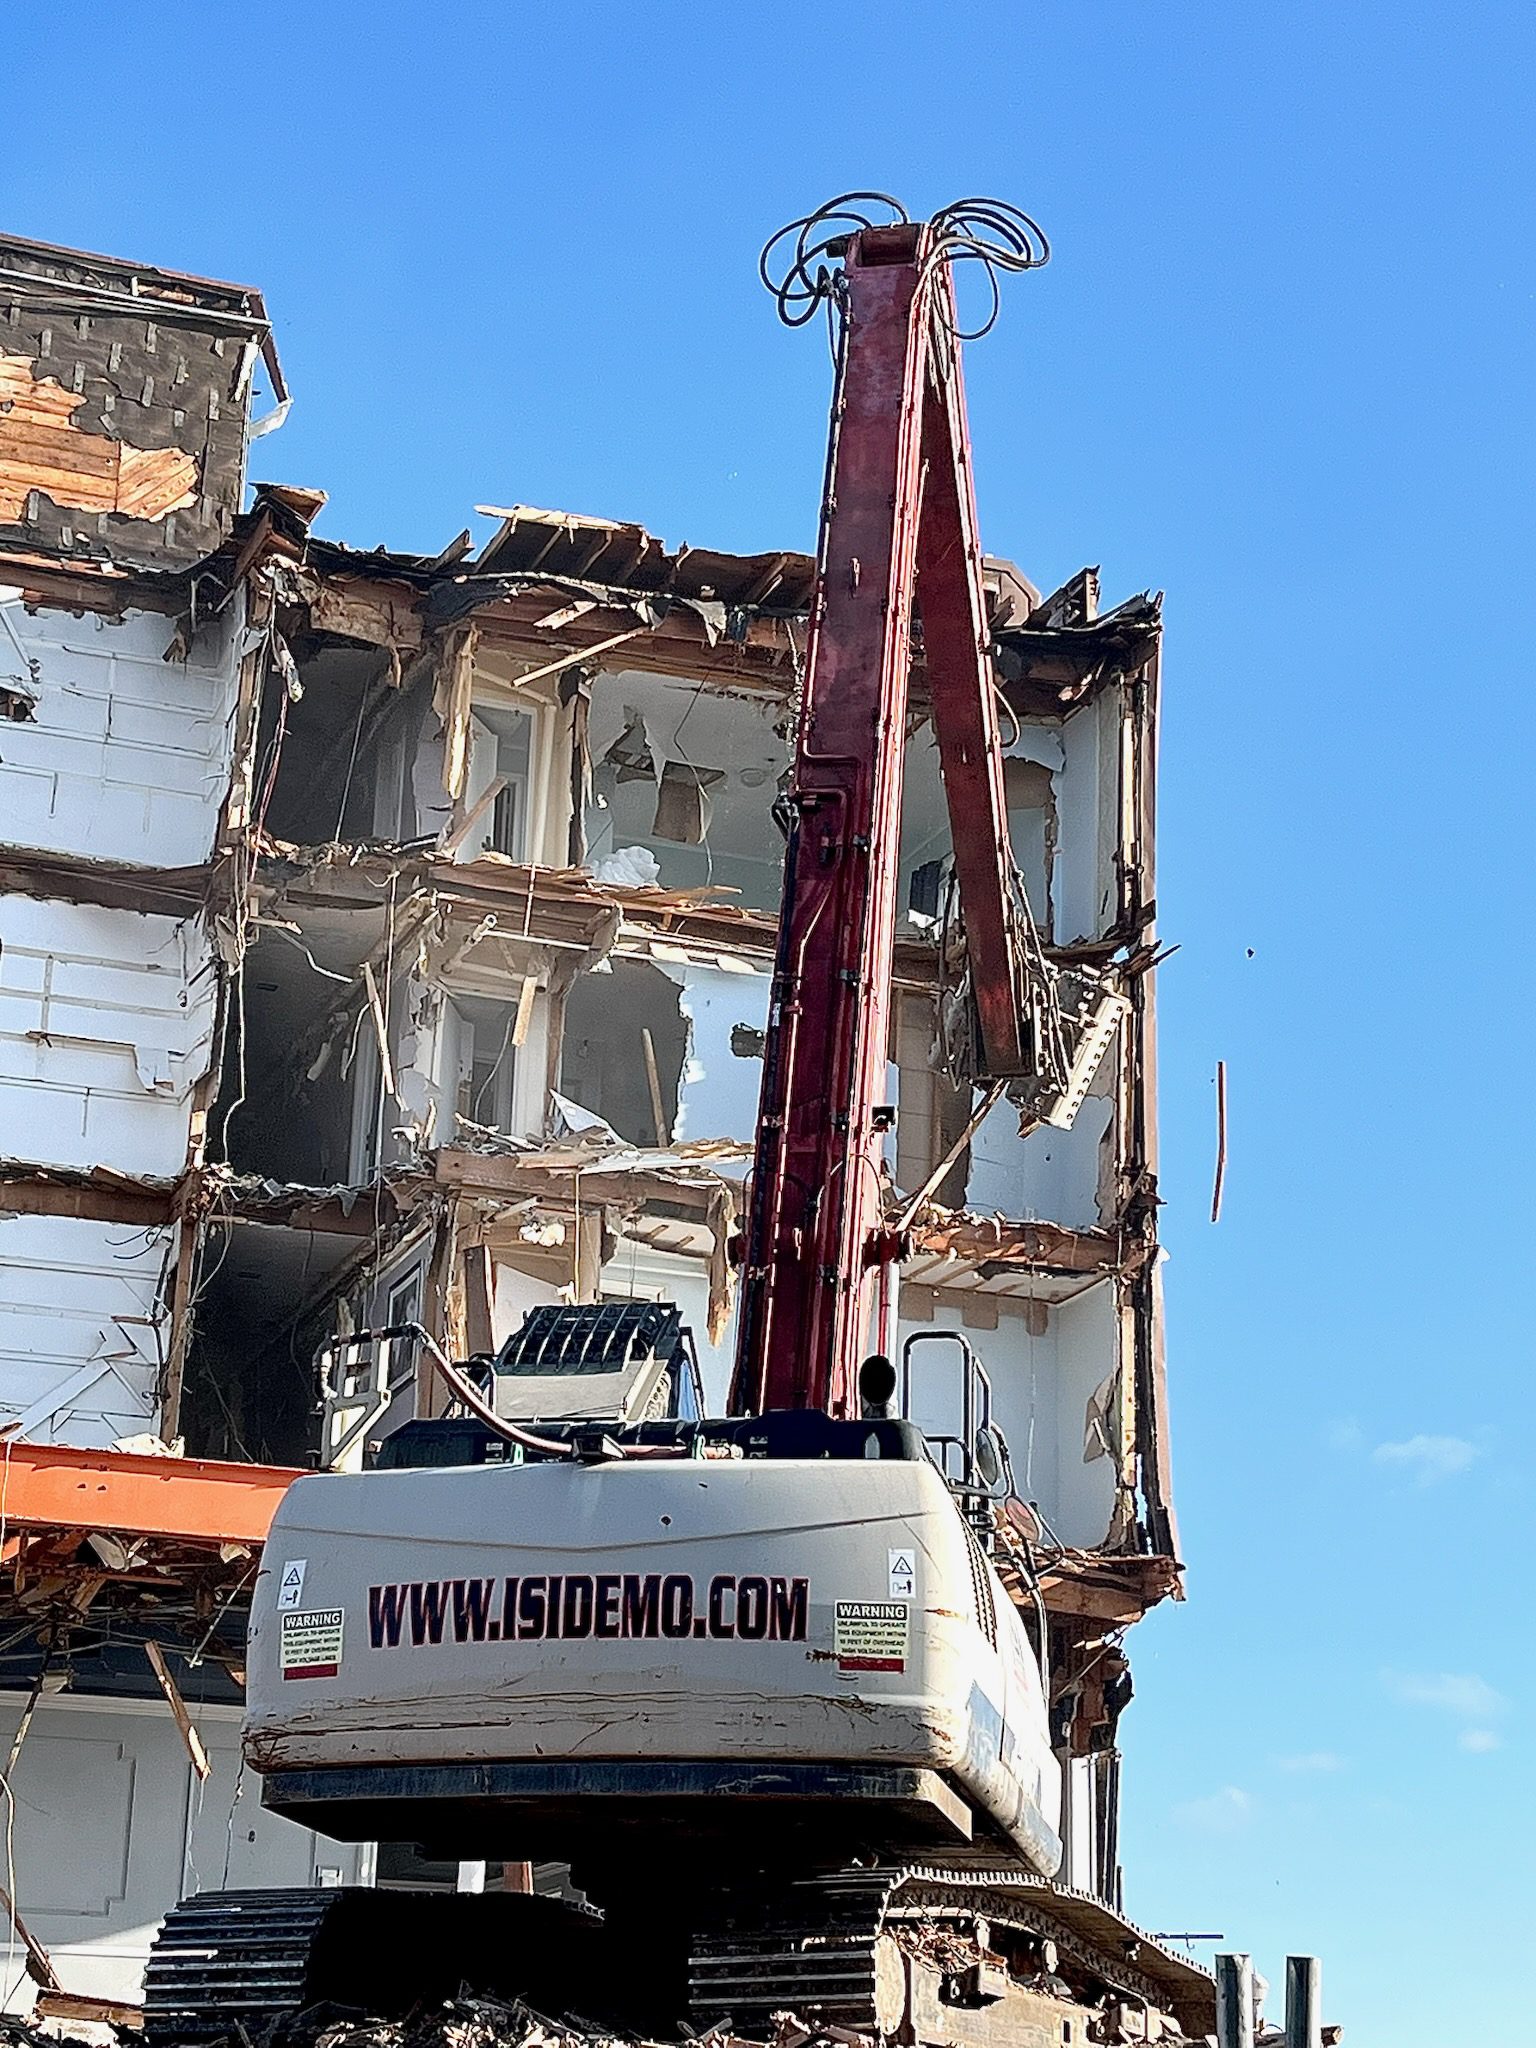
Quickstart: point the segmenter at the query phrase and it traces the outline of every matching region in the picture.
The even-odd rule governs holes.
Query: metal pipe
[[[1285,2035],[1286,2048],[1322,2048],[1321,2004],[1321,1968],[1319,1959],[1313,1956],[1291,1955],[1286,1958]]]
[[[547,1455],[565,1458],[571,1456],[572,1446],[564,1440],[543,1437],[504,1420],[493,1409],[422,1324],[411,1323],[380,1330],[361,1332],[349,1342],[388,1340],[408,1334],[418,1338],[429,1361],[452,1395],[481,1423],[511,1443]],[[687,1454],[681,1446],[638,1444],[619,1445],[623,1458],[677,1458]]]
[[[1216,2036],[1218,2048],[1255,2048],[1253,1965],[1249,1954],[1218,1954],[1215,1959],[1217,2022]]]
[[[889,1359],[893,1354],[898,1315],[899,1275],[899,1262],[893,1259],[882,1261],[879,1272],[875,1350]]]

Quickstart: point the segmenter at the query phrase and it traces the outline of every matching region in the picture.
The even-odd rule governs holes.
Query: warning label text
[[[331,1609],[288,1612],[282,1614],[279,1653],[280,1668],[284,1679],[320,1678],[337,1676],[342,1653],[344,1622],[344,1609]]]
[[[904,1601],[868,1602],[838,1601],[835,1608],[834,1650],[841,1670],[904,1672],[908,1640],[909,1605]]]

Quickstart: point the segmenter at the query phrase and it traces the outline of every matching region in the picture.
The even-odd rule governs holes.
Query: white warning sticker
[[[307,1559],[291,1560],[281,1568],[276,1604],[278,1612],[289,1612],[299,1608],[307,1567]]]
[[[834,1650],[840,1670],[904,1672],[908,1645],[909,1605],[903,1601],[872,1602],[840,1601],[835,1604]]]
[[[284,1679],[319,1678],[337,1676],[343,1648],[344,1609],[337,1608],[285,1613],[281,1616],[280,1667]]]
[[[909,1599],[915,1596],[915,1549],[909,1548],[893,1548],[888,1551],[888,1592],[892,1600]]]

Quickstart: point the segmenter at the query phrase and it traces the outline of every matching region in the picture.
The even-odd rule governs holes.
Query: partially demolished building
[[[733,1332],[732,1240],[755,1117],[783,850],[773,811],[786,772],[814,572],[808,556],[672,551],[637,525],[513,506],[477,549],[466,530],[434,557],[354,550],[315,536],[321,492],[245,483],[250,441],[287,403],[259,293],[15,240],[0,252],[0,1682],[11,1714],[13,1975],[101,1996],[132,1996],[156,1920],[181,1892],[209,1884],[431,1879],[404,1851],[343,1849],[266,1816],[235,1768],[243,1624],[270,1502],[295,1466],[364,1459],[369,1443],[437,1396],[404,1341],[365,1384],[315,1354],[355,1329],[420,1321],[457,1357],[495,1348],[536,1303],[676,1299],[692,1325],[712,1406],[723,1402]],[[1117,1717],[1130,1692],[1123,1631],[1178,1584],[1164,1417],[1155,1184],[1153,803],[1159,615],[1146,597],[1101,612],[1093,570],[1045,597],[1007,562],[987,568],[998,674],[1010,714],[1006,780],[1014,851],[1047,955],[1103,972],[1115,994],[1076,1100],[1056,1123],[960,1079],[944,1050],[947,819],[919,668],[908,752],[886,1199],[912,1236],[894,1310],[898,1328],[962,1331],[981,1355],[1045,1559],[1058,1739],[1070,1762],[1067,1883],[1116,1895]],[[251,424],[259,376],[276,411]]]

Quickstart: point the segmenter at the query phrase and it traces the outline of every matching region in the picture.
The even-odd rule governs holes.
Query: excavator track
[[[880,1952],[888,1900],[902,1873],[886,1869],[802,1881],[771,1897],[751,1890],[727,1896],[717,1919],[694,1934],[689,1961],[688,1982],[692,2023],[702,2030],[723,2019],[749,2037],[778,2011],[789,2010],[866,2031],[875,2028],[881,2015]]]
[[[458,1896],[355,1889],[208,1893],[185,1902],[169,1916],[148,1963],[145,2009],[147,2048],[199,2048],[223,2038],[257,2037],[274,2022],[323,2004],[388,2018],[468,1989],[525,2001],[538,2011],[652,2039],[674,2038],[685,2017],[697,2033],[722,2025],[746,2040],[768,2040],[779,2012],[865,2034],[959,2047],[987,2042],[987,2009],[1041,1995],[1091,2006],[1116,1996],[1170,2013],[1197,2040],[1214,2027],[1214,1987],[1207,1973],[1153,1941],[1101,1901],[1019,1872],[891,1866],[725,1888],[691,1910],[681,1900],[659,1920],[652,1900],[621,1896],[610,1918],[551,1899],[513,1895]]]
[[[152,1949],[146,1974],[145,2033],[148,2048],[192,2048],[224,2038],[254,2040],[273,2022],[321,2005],[346,2007],[376,2017],[401,2017],[415,2005],[453,1998],[464,1985],[497,1996],[523,1999],[552,2015],[583,2008],[593,1988],[615,1981],[613,1943],[598,1914],[554,1899],[514,1894],[461,1895],[336,1888],[319,1890],[210,1892],[187,1899],[169,1915]]]
[[[691,2023],[701,2031],[722,2021],[747,2038],[766,2038],[774,2014],[788,2010],[804,2020],[852,2028],[879,2038],[906,2028],[918,2040],[926,2036],[916,2005],[954,2000],[955,2011],[939,2038],[963,2040],[960,2007],[999,2003],[1018,1987],[1009,1963],[1026,1979],[1040,1975],[1040,1945],[1052,1942],[1061,1967],[1095,1996],[1115,1994],[1174,2013],[1197,2038],[1214,2026],[1214,1988],[1207,1973],[1157,1944],[1100,1901],[1012,1871],[980,1872],[913,1866],[862,1871],[804,1880],[771,1895],[749,1891],[727,1896],[714,1918],[694,1935],[688,1973]]]
[[[204,1893],[182,1902],[167,1918],[148,1960],[145,1990],[145,2034],[151,2044],[211,2041],[242,2028],[252,2036],[272,2020],[316,2001],[310,1991],[313,1962],[322,1928],[342,1895],[335,1890],[252,1891]]]

